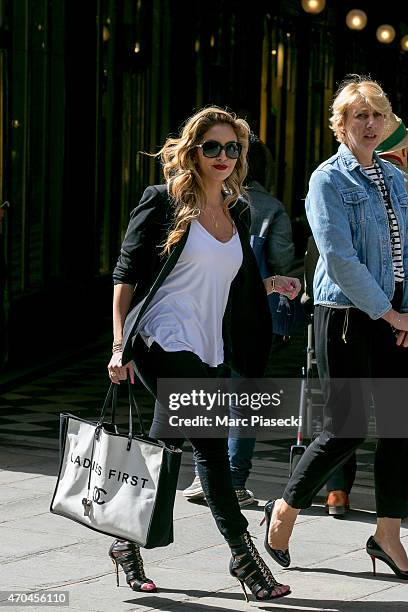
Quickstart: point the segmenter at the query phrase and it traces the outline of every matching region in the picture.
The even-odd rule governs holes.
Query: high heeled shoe
[[[232,556],[230,562],[229,569],[230,575],[236,578],[239,582],[244,593],[246,601],[249,602],[248,596],[246,591],[245,584],[249,588],[257,601],[265,601],[278,598],[283,597],[291,593],[289,586],[278,583],[270,570],[259,554],[248,532],[246,532],[232,546],[230,542]],[[276,591],[277,587],[287,588],[287,590],[280,593]]]
[[[264,509],[265,515],[261,521],[259,526],[262,526],[266,521],[266,530],[264,542],[265,549],[272,558],[280,565],[285,568],[289,567],[291,561],[290,554],[288,549],[284,550],[274,549],[270,546],[268,539],[269,529],[270,524],[274,506],[275,504],[275,500],[269,500],[265,505]]]
[[[125,574],[127,583],[133,591],[153,592],[157,592],[157,587],[151,579],[147,578],[144,572],[143,560],[141,556],[139,546],[133,542],[117,539],[112,544],[109,550],[108,554],[116,568],[116,573],[117,585],[119,588],[119,576],[118,565],[121,566]]]
[[[371,536],[368,540],[366,544],[366,551],[370,556],[372,561],[373,567],[373,575],[376,576],[376,559],[381,560],[389,566],[397,577],[401,578],[404,580],[408,580],[408,570],[401,570],[395,563],[391,558]]]

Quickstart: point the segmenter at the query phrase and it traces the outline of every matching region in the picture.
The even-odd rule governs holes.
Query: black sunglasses
[[[228,142],[224,145],[214,140],[210,140],[196,146],[201,148],[204,156],[208,158],[214,158],[219,156],[222,150],[224,150],[227,157],[231,159],[236,159],[240,156],[242,149],[241,143],[234,141]]]

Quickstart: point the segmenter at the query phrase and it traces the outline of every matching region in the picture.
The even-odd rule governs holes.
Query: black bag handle
[[[133,407],[135,408],[139,425],[139,430],[142,437],[147,437],[143,422],[139,408],[139,407],[134,396],[132,385],[130,380],[129,378],[127,379],[128,385],[129,400],[130,408],[131,408],[133,403]]]
[[[98,425],[102,425],[103,422],[108,409],[109,404],[111,401],[111,419],[110,423],[115,424],[116,409],[117,395],[117,384],[111,383],[104,401],[98,421]]]
[[[112,393],[111,406],[111,417],[110,424],[116,427],[116,414],[117,394],[117,385],[114,385],[114,388]]]
[[[132,385],[129,378],[127,380],[128,385],[129,405],[129,418],[128,441],[127,450],[129,450],[133,436],[133,408],[135,409],[139,427],[140,435],[143,437],[147,437],[140,411],[133,392]],[[106,396],[97,424],[95,435],[97,436],[99,431],[102,426],[107,413],[109,404],[111,405],[111,419],[110,424],[115,425],[118,385],[113,383],[111,383]]]
[[[92,500],[90,498],[90,491],[92,471],[92,466],[95,449],[95,442],[99,437],[100,431],[103,425],[104,419],[108,409],[109,403],[111,408],[111,419],[110,424],[115,425],[118,385],[111,383],[104,401],[100,415],[95,428],[95,432],[92,445],[91,456],[91,465],[89,471],[87,487],[87,497],[83,498],[82,502],[84,509],[84,514],[89,515]],[[129,426],[127,447],[127,451],[130,451],[133,438],[133,408],[135,408],[139,424],[140,433],[142,437],[147,437],[146,434],[138,405],[134,396],[132,386],[129,378],[127,378],[129,398]]]

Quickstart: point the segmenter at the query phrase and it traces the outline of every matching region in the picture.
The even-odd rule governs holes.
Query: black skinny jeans
[[[248,522],[241,512],[232,483],[228,453],[228,439],[206,438],[189,439],[192,445],[200,479],[205,496],[218,528],[221,533],[227,541],[234,540],[247,531]],[[213,378],[223,376],[223,368],[212,368],[202,362],[198,356],[188,351],[166,352],[155,342],[149,350],[138,335],[134,348],[134,359],[137,375],[155,399],[157,395],[157,378]],[[168,422],[168,411],[156,401],[153,421],[150,431],[150,436],[157,439],[163,440],[166,444],[181,448],[184,442],[184,438],[176,438],[172,439],[163,437],[163,423]]]
[[[316,354],[320,376],[326,378],[406,378],[408,370],[408,348],[396,347],[395,337],[389,324],[382,319],[374,320],[357,308],[349,308],[348,325],[345,325],[346,309],[337,309],[316,305],[314,321]],[[363,442],[365,438],[340,438],[332,435],[343,423],[348,410],[352,410],[353,414],[360,422],[362,431],[366,420],[370,398],[364,386],[352,394],[347,384],[339,391],[339,387],[328,383],[325,388],[325,429],[310,445],[297,466],[284,491],[283,497],[290,506],[301,509],[310,506],[313,498],[334,471],[348,460],[357,447]],[[374,469],[377,517],[402,518],[408,516],[408,479],[401,477],[401,472],[408,464],[408,438],[390,438],[378,438],[375,454]],[[373,393],[377,418],[389,415],[393,408],[387,399],[376,394],[374,388]],[[392,303],[397,310],[401,302],[402,287],[398,287]],[[406,402],[406,397],[401,397],[401,402]],[[345,331],[346,342],[342,339]]]

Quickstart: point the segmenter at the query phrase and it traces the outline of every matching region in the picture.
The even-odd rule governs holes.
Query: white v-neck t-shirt
[[[229,241],[224,243],[213,237],[197,220],[192,220],[188,238],[176,264],[156,293],[141,320],[139,329],[142,337],[149,347],[155,341],[165,350],[171,352],[185,350],[197,354],[203,362],[213,367],[223,363],[224,355],[222,333],[222,323],[231,284],[243,261],[243,255],[239,235],[236,231]]]

